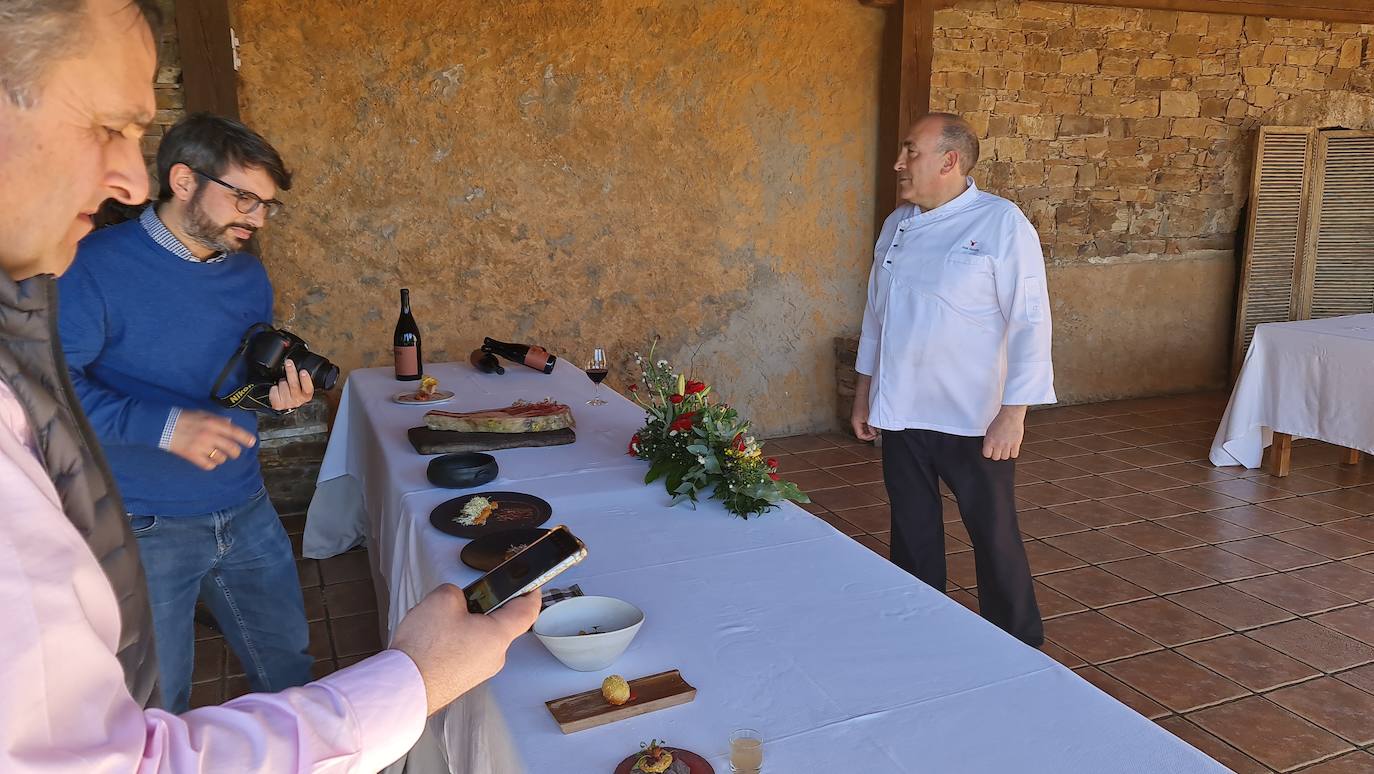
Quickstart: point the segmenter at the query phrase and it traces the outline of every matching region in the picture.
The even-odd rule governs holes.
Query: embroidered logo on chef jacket
[[[960,249],[964,252],[970,254],[980,254],[979,246],[979,241],[975,240],[969,240],[966,244],[962,245]]]

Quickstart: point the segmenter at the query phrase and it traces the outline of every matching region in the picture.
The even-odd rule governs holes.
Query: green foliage
[[[761,443],[749,435],[750,426],[732,406],[711,400],[712,387],[677,373],[664,360],[654,361],[652,347],[647,359],[635,354],[642,373],[640,381],[631,387],[632,397],[646,410],[646,423],[630,441],[628,453],[651,463],[645,477],[646,485],[661,479],[673,503],[696,502],[703,496],[720,501],[729,512],[746,519],[766,512],[784,500],[809,503],[809,498],[794,484],[778,477],[776,461],[764,457]]]

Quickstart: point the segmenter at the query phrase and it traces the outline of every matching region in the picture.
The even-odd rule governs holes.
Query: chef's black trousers
[[[983,438],[959,436],[928,430],[882,431],[883,470],[891,507],[891,561],[942,593],[947,586],[943,512],[939,483],[942,479],[954,495],[973,545],[980,614],[987,620],[1034,648],[1043,644],[1043,628],[1027,559],[1018,524],[1014,498],[1014,460],[989,460],[982,455]]]

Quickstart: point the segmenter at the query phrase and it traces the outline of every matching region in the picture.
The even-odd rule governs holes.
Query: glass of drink
[[[595,348],[591,357],[588,361],[585,370],[589,377],[596,386],[593,399],[586,401],[587,405],[596,406],[606,405],[607,401],[600,398],[601,384],[608,374],[608,366],[603,348]]]
[[[730,753],[731,771],[735,774],[761,774],[763,758],[761,733],[754,729],[744,728],[733,731],[730,736]]]

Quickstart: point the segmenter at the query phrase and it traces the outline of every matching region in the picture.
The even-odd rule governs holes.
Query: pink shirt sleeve
[[[395,761],[413,745],[423,729],[427,705],[423,682],[413,662],[399,651],[387,651],[306,686],[272,694],[256,694],[177,716],[158,710],[143,710],[128,693],[114,652],[120,625],[113,591],[88,548],[61,511],[58,497],[33,453],[31,432],[9,389],[0,384],[0,632],[0,772],[30,772],[373,772]]]

